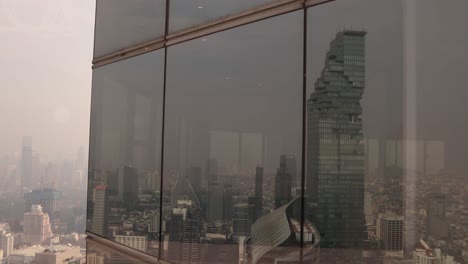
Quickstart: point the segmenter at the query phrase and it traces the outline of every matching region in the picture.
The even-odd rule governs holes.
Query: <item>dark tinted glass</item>
[[[169,26],[169,31],[172,32],[195,26],[208,22],[219,19],[226,16],[234,14],[271,2],[275,2],[275,0],[238,0],[234,1],[226,0],[200,0],[196,1],[178,0],[170,0],[171,9],[170,7]]]
[[[164,156],[163,216],[165,224],[164,245],[164,258],[175,263],[188,263],[193,260],[202,263],[239,263],[249,258],[256,263],[273,263],[282,259],[298,260],[300,241],[300,187],[302,107],[302,11],[288,14],[173,46],[168,49],[166,113]]]
[[[151,254],[157,254],[158,248],[160,190],[160,169],[162,109],[163,74],[164,50],[159,50],[95,69],[93,75],[92,108],[91,125],[88,200],[88,231],[109,238],[126,245]]]
[[[165,18],[166,0],[97,0],[96,10],[95,33],[94,58],[109,54],[110,53],[155,39],[164,35],[165,27]]]
[[[307,148],[306,197],[305,212],[306,220],[315,226],[321,234],[321,263],[338,263],[346,258],[351,263],[375,263],[386,253],[371,249],[388,247],[388,253],[402,257],[404,246],[403,242],[404,192],[402,185],[404,180],[403,145],[403,93],[403,68],[402,7],[400,1],[375,0],[348,0],[325,3],[308,9],[307,54]],[[391,223],[393,243],[386,241],[380,228],[385,229]]]
[[[468,111],[466,100],[468,92],[465,88],[468,81],[467,69],[468,61],[468,18],[466,14],[468,7],[468,1],[452,1],[419,0],[406,3],[406,20],[405,35],[407,52],[405,58],[407,78],[405,96],[406,100],[405,129],[410,144],[405,148],[407,176],[409,179],[404,182],[406,204],[408,209],[405,220],[413,232],[406,235],[405,239],[410,242],[417,242],[422,237],[431,251],[441,250],[442,260],[448,262],[452,257],[459,263],[466,263],[468,248],[466,243],[461,243],[461,237],[467,237],[468,229],[466,211],[468,207],[468,177],[467,173],[468,125],[466,118]],[[425,251],[411,249],[417,258],[424,258]]]

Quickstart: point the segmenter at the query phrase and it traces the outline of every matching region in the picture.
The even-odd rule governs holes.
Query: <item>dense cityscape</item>
[[[14,4],[0,0],[0,31],[14,42],[6,47],[5,71],[6,115],[0,145],[0,264],[129,264],[134,263],[239,264],[468,264],[468,185],[466,105],[468,76],[463,66],[468,64],[466,3],[453,1],[449,4],[434,0],[396,1],[381,0],[229,1],[194,0],[116,1],[63,1],[67,7],[46,1],[43,12],[26,0],[13,9]],[[38,49],[19,45],[43,38],[46,44],[34,43]],[[94,26],[94,51],[91,56],[91,33]],[[58,41],[71,36],[68,42]]]
[[[345,258],[351,263],[434,263],[455,264],[467,261],[467,187],[461,183],[466,175],[456,175],[445,169],[445,147],[443,141],[404,141],[400,139],[368,139],[363,131],[361,99],[366,90],[365,83],[365,32],[348,30],[337,33],[326,56],[325,67],[317,81],[308,101],[307,154],[304,196],[301,190],[301,158],[297,154],[285,153],[278,155],[276,168],[260,166],[245,168],[249,161],[242,156],[256,151],[258,164],[266,164],[268,142],[265,135],[257,134],[247,147],[243,142],[246,135],[233,133],[225,137],[225,143],[234,140],[234,165],[213,157],[200,164],[192,164],[180,159],[176,166],[165,161],[165,175],[162,183],[156,166],[129,149],[123,150],[123,159],[110,159],[101,152],[94,153],[95,165],[91,168],[88,211],[88,230],[140,251],[177,263],[266,263],[283,262],[338,263]],[[406,144],[414,146],[419,157],[415,164],[404,165],[403,148]],[[130,127],[126,146],[142,146],[140,142],[152,142],[151,138],[133,139],[134,133]],[[182,130],[176,132],[182,150],[189,154],[187,133]],[[136,112],[132,103],[128,103],[128,119]],[[151,144],[139,150],[151,156]],[[104,169],[120,162],[125,164],[122,168]],[[107,148],[103,143],[95,147],[95,151]],[[209,142],[213,144],[212,133]]]
[[[1,263],[9,264],[38,263],[50,264],[55,263],[66,263],[71,264],[84,263],[86,259],[85,251],[86,197],[87,169],[87,162],[84,147],[77,150],[73,158],[56,161],[43,161],[39,152],[34,149],[33,138],[29,136],[24,136],[17,152],[0,159],[0,218],[0,247]]]

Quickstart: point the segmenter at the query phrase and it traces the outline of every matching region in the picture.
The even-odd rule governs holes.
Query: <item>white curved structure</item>
[[[277,257],[270,256],[278,263],[296,262],[300,259],[299,252],[299,248],[300,242],[299,238],[300,234],[300,223],[293,219],[287,214],[293,209],[292,207],[294,203],[300,203],[300,198],[295,198],[287,204],[277,209],[273,212],[260,218],[256,223],[252,225],[252,263],[257,264],[269,251]],[[313,241],[308,241],[309,245],[306,251],[308,253],[303,257],[316,259],[308,254],[315,255],[313,252],[319,252],[314,249],[319,245],[320,237],[317,230],[312,226],[307,223],[306,228],[309,235],[312,234],[314,237]],[[282,245],[286,242],[287,245]]]

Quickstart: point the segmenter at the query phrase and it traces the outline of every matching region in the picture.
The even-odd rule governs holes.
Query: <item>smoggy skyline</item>
[[[93,45],[95,0],[74,1],[70,0],[61,1],[55,0],[34,1],[24,0],[0,0],[0,33],[3,37],[0,46],[3,52],[0,67],[2,72],[1,87],[2,99],[0,105],[0,121],[2,129],[0,140],[0,157],[21,151],[22,136],[33,136],[33,150],[41,155],[41,159],[46,160],[73,157],[81,145],[87,150],[89,130],[89,115],[91,87],[91,65]]]
[[[94,16],[95,0],[73,1],[46,0],[41,2],[0,0],[0,33],[4,35],[6,40],[0,43],[0,47],[5,51],[0,62],[0,68],[3,74],[1,90],[4,99],[0,105],[0,120],[3,129],[0,139],[0,157],[20,151],[22,136],[33,136],[33,147],[45,160],[76,153],[79,146],[88,146],[91,81],[91,65],[93,46]],[[463,168],[463,151],[467,147],[456,140],[463,137],[468,128],[462,121],[464,114],[463,107],[466,90],[456,86],[460,83],[466,83],[466,75],[462,73],[468,60],[468,55],[453,52],[468,43],[466,24],[466,18],[462,19],[462,15],[453,16],[443,24],[437,23],[449,14],[457,14],[468,9],[466,1],[454,0],[449,6],[433,0],[410,16],[413,23],[417,41],[414,46],[417,51],[414,55],[418,69],[415,76],[417,83],[418,102],[414,109],[417,113],[419,138],[444,141],[447,145],[448,167]],[[378,8],[372,1],[363,1],[361,6],[357,6],[352,14],[362,12],[362,17],[370,21],[376,17],[368,10]],[[383,105],[392,108],[397,104],[395,116],[401,116],[401,99],[392,100],[387,97],[381,102],[373,101],[365,99],[370,106]],[[324,25],[317,32],[312,26],[310,31],[317,33],[325,31],[332,33],[347,25],[341,20],[332,25]],[[322,13],[311,11],[310,21],[318,21],[327,15],[327,7],[314,9]],[[381,88],[379,82],[370,80],[374,90],[385,87],[389,90],[396,86],[384,80]],[[322,64],[323,57],[316,59],[311,58],[309,65],[312,71]],[[308,45],[317,45],[322,50],[326,48],[328,39],[315,43],[312,38]],[[392,58],[392,54],[381,54],[376,49],[375,54],[384,57]],[[372,122],[365,123],[368,130],[373,130]],[[339,17],[346,17],[346,9],[342,9]],[[396,131],[402,131],[394,124],[388,123]],[[438,41],[430,41],[431,36],[437,36]],[[364,26],[358,23],[350,25],[359,28]],[[369,38],[379,35],[374,31]],[[400,39],[390,38],[397,44]],[[218,53],[222,54],[222,42]],[[446,129],[455,125],[456,129]],[[270,58],[275,62],[279,58]],[[383,68],[380,74],[387,72]],[[173,13],[173,20],[178,18]],[[444,52],[431,52],[435,50]]]

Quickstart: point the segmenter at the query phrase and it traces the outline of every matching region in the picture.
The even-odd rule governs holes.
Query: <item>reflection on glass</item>
[[[170,0],[169,32],[173,32],[195,26],[218,19],[223,17],[241,12],[270,2],[274,2],[276,0],[238,0],[234,1],[224,0],[199,0],[195,1],[177,0]]]
[[[199,39],[171,47],[168,51],[164,170],[163,203],[163,218],[165,223],[164,244],[164,258],[174,263],[272,263],[276,260],[299,261],[301,205],[298,176],[300,166],[302,114],[302,80],[301,74],[302,64],[302,12],[296,12]]]
[[[163,36],[165,29],[165,18],[166,0],[97,0],[96,10],[94,58],[106,55],[116,51],[149,41]]]
[[[422,238],[425,243],[420,243],[416,249],[412,248],[416,258],[424,261],[431,257],[436,259],[441,263],[468,263],[468,245],[465,240],[468,235],[467,215],[468,201],[467,149],[468,145],[466,138],[468,131],[466,119],[468,111],[466,101],[468,94],[465,88],[468,78],[465,69],[468,62],[468,35],[466,10],[468,10],[468,2],[462,1],[441,2],[433,0],[425,1],[417,0],[408,6],[408,20],[411,27],[405,36],[409,39],[408,47],[412,52],[408,54],[408,61],[415,70],[409,77],[408,93],[413,92],[417,94],[415,100],[409,102],[409,113],[414,115],[415,130],[409,146],[405,150],[411,150],[408,154],[414,157],[406,166],[407,170],[413,177],[411,193],[405,193],[406,199],[411,201],[414,211],[412,215],[414,235],[416,239]],[[437,35],[436,42],[428,35]]]
[[[125,264],[131,264],[138,263],[118,254],[117,250],[110,250],[103,246],[97,243],[90,239],[87,239],[86,246],[86,263],[91,264],[103,264],[107,263],[114,264],[112,263]]]
[[[160,169],[163,75],[164,52],[160,50],[94,69],[93,82],[89,175],[88,204],[88,231],[114,240],[120,243],[157,256],[159,239]]]
[[[403,256],[403,222],[404,216],[402,198],[403,169],[402,158],[402,57],[402,9],[400,1],[351,0],[331,2],[308,9],[308,44],[307,152],[306,193],[305,218],[314,224],[320,233],[321,263],[336,263],[344,259],[351,263],[378,263],[384,255]],[[385,249],[378,252],[377,248]]]

